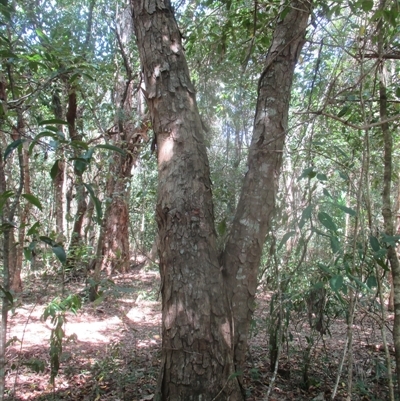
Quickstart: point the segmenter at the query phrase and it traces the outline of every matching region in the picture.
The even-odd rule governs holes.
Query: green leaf
[[[100,149],[105,149],[112,150],[121,154],[125,156],[126,155],[126,151],[116,146],[105,144],[101,145],[98,145],[93,148]]]
[[[395,95],[396,93],[396,97],[400,98],[400,87],[397,87],[396,90]]]
[[[318,180],[323,181],[327,181],[328,179],[326,175],[322,173],[318,173],[316,176]]]
[[[59,140],[58,136],[54,133],[50,131],[42,131],[44,132],[39,133],[32,141],[29,147],[28,153],[31,154],[33,149],[35,145],[39,140],[40,139],[44,137],[50,137],[57,141]]]
[[[218,233],[220,236],[224,236],[226,232],[227,228],[226,218],[225,218],[217,225],[217,229]]]
[[[367,278],[366,284],[370,289],[374,288],[377,288],[378,286],[377,280],[375,276],[371,276]]]
[[[383,233],[382,236],[382,240],[388,245],[394,248],[395,248],[397,244],[400,240],[400,235],[390,236]]]
[[[58,165],[59,165],[60,160],[56,160],[52,167],[50,171],[50,175],[52,180],[56,180],[55,179],[57,176],[59,169]]]
[[[84,185],[87,189],[91,198],[95,204],[96,212],[97,217],[96,218],[97,223],[100,224],[102,223],[102,212],[101,203],[99,199],[95,196],[92,186],[89,184],[84,184]]]
[[[4,161],[6,160],[9,155],[25,141],[25,140],[20,138],[20,139],[17,140],[13,142],[9,145],[7,147],[4,153]]]
[[[355,210],[342,205],[336,204],[336,206],[344,212],[352,216],[356,216],[356,212]]]
[[[32,252],[28,247],[24,247],[23,250],[25,259],[30,262],[31,262],[32,258]]]
[[[308,220],[311,218],[312,210],[312,205],[310,204],[303,210],[301,219],[299,223],[299,227],[302,228],[306,222]]]
[[[379,242],[379,240],[374,236],[370,235],[369,239],[371,247],[374,252],[378,252],[381,248]]]
[[[278,251],[285,245],[289,238],[291,238],[295,233],[295,231],[290,231],[286,233],[285,233],[278,247]]]
[[[5,191],[1,194],[0,195],[0,213],[2,213],[3,208],[8,198],[12,197],[14,194],[14,192],[12,191]]]
[[[314,167],[310,167],[308,168],[303,170],[302,174],[299,176],[298,181],[304,178],[312,179],[313,178],[318,174],[316,173],[318,172],[314,171]]]
[[[344,279],[343,276],[339,275],[336,275],[330,279],[329,282],[331,289],[336,292],[343,286]]]
[[[346,115],[350,110],[350,106],[346,105],[339,111],[340,112],[336,115],[339,117],[342,117]]]
[[[38,221],[34,223],[30,228],[27,233],[27,235],[31,235],[39,233],[38,232],[38,228],[40,227],[40,223]]]
[[[39,237],[41,241],[53,247],[53,246],[57,246],[57,243],[50,238],[46,236],[41,236]]]
[[[330,215],[324,212],[319,212],[318,214],[318,218],[322,225],[323,225],[329,230],[335,232],[337,231],[337,228]]]
[[[10,291],[5,290],[0,284],[0,289],[3,293],[4,295],[10,303],[12,306],[13,302],[13,297],[11,293],[10,292]]]
[[[338,171],[340,177],[344,180],[347,181],[349,180],[349,177],[347,173],[339,171],[339,173]]]
[[[64,249],[61,245],[57,244],[58,245],[52,246],[52,248],[53,252],[63,265],[64,263],[65,265],[67,258],[66,253]]]
[[[31,194],[22,194],[22,198],[23,197],[27,200],[32,204],[42,211],[42,206],[38,198]]]
[[[331,198],[332,200],[333,198],[332,196],[326,188],[323,188],[323,194],[326,196]]]
[[[362,8],[364,12],[368,12],[372,10],[374,2],[372,1],[374,0],[363,0],[361,4],[361,8]]]
[[[39,122],[39,125],[47,125],[51,124],[62,125],[68,125],[68,122],[60,119],[51,119],[47,120],[43,120]]]
[[[331,236],[330,238],[331,248],[333,253],[336,254],[336,253],[340,252],[341,248],[340,242],[336,236]]]

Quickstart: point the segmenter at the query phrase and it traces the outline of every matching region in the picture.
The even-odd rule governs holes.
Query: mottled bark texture
[[[159,232],[159,252],[162,283],[162,330],[163,334],[162,369],[157,400],[243,400],[239,379],[245,359],[249,327],[252,315],[259,263],[264,242],[274,208],[284,142],[286,136],[290,93],[295,65],[302,47],[311,6],[309,2],[293,1],[283,21],[278,22],[264,70],[259,82],[257,108],[254,125],[254,133],[248,161],[249,166],[232,229],[224,253],[218,256],[208,163],[201,124],[181,42],[181,37],[172,13],[170,2],[166,0],[133,0],[134,23],[146,87],[146,95],[156,139],[159,175],[158,200],[156,209]]]
[[[283,149],[288,127],[288,113],[291,89],[295,66],[302,48],[311,7],[311,3],[307,1],[292,1],[286,17],[277,24],[266,60],[264,70],[259,80],[258,95],[252,140],[248,157],[248,171],[245,177],[235,216],[222,259],[227,284],[226,286],[233,313],[233,322],[235,353],[234,359],[237,370],[242,370],[246,355],[249,327],[254,309],[254,297],[257,285],[258,270],[265,237],[268,231],[274,209],[282,160]]]
[[[386,235],[392,236],[394,233],[394,227],[392,210],[391,193],[392,167],[393,163],[392,159],[393,143],[392,134],[389,129],[389,124],[387,123],[381,125],[384,144],[384,172],[382,198],[382,214],[384,221],[384,230]],[[388,245],[387,255],[391,268],[393,290],[394,312],[393,341],[394,339],[396,367],[398,387],[400,382],[400,265],[395,246]],[[382,63],[380,74],[379,92],[380,94],[380,117],[382,121],[387,120],[387,92],[385,80],[384,67]]]
[[[190,80],[179,31],[169,1],[153,1],[133,0],[134,24],[146,87],[146,95],[154,132],[156,136],[159,178],[158,195],[156,210],[159,233],[159,251],[162,286],[162,367],[156,399],[176,401],[204,400],[243,400],[238,380],[234,377],[232,335],[230,328],[229,306],[223,292],[223,281],[218,260],[209,169],[202,129],[193,86]]]

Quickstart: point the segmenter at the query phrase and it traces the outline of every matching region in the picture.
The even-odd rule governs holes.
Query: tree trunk
[[[57,236],[56,241],[62,243],[65,241],[65,236],[64,211],[65,207],[64,203],[65,193],[65,164],[63,152],[59,155],[60,159],[56,160],[57,166],[57,172],[53,180],[54,194],[55,211],[56,229]],[[53,94],[52,100],[54,111],[54,115],[56,119],[62,120],[64,119],[64,115],[60,97],[59,96],[57,90]],[[59,131],[63,133],[63,125],[58,125],[57,128]]]
[[[158,200],[156,209],[159,232],[159,252],[162,283],[163,323],[162,371],[159,385],[158,400],[243,400],[238,377],[244,365],[249,327],[252,315],[259,263],[264,242],[274,208],[287,123],[290,94],[294,70],[303,42],[311,5],[300,1],[293,1],[284,20],[278,23],[258,88],[259,95],[254,125],[254,133],[248,161],[249,169],[245,178],[233,226],[222,258],[218,259],[208,164],[202,129],[195,98],[181,44],[181,38],[169,2],[133,0],[134,23],[146,86],[146,94],[156,139],[159,175]],[[232,355],[237,369],[232,364]]]
[[[74,265],[73,249],[80,246],[82,243],[82,239],[84,236],[84,229],[83,225],[84,217],[87,208],[85,188],[83,184],[83,179],[82,172],[76,169],[74,170],[75,176],[76,197],[77,205],[77,209],[73,226],[69,248],[70,252],[69,253],[69,260],[68,264]],[[68,130],[71,141],[81,141],[82,137],[78,133],[76,126],[77,116],[77,96],[75,87],[70,87],[68,95],[68,110],[66,114],[66,119],[68,123]],[[80,155],[75,149],[75,157],[79,157]]]
[[[391,204],[391,190],[392,168],[392,151],[393,147],[392,134],[389,130],[389,125],[386,123],[381,125],[384,143],[384,170],[382,200],[382,213],[384,220],[384,230],[386,235],[391,236],[394,234],[394,228]],[[395,354],[397,377],[398,383],[400,383],[400,266],[395,247],[388,245],[387,256],[390,264],[393,283],[394,317],[393,337],[395,350]],[[382,121],[387,120],[387,101],[386,86],[383,69],[385,65],[381,65],[381,70],[379,87],[380,99],[380,117]]]
[[[254,309],[254,298],[256,289],[259,264],[266,234],[267,234],[274,210],[282,159],[283,148],[288,126],[288,112],[293,75],[297,60],[304,43],[304,38],[311,7],[311,3],[294,0],[289,4],[290,10],[284,19],[278,23],[274,33],[272,43],[267,56],[265,67],[258,84],[258,95],[252,140],[248,158],[248,166],[235,216],[222,258],[226,281],[226,286],[231,307],[234,312],[234,328],[235,360],[236,370],[243,370],[246,355],[249,327]]]
[[[223,292],[223,280],[218,260],[209,169],[201,122],[191,81],[181,42],[181,36],[172,11],[170,2],[133,0],[133,18],[146,87],[146,96],[156,138],[159,179],[156,215],[159,232],[159,251],[162,286],[162,350],[161,373],[155,399],[176,401],[205,400],[242,400],[243,396],[234,370],[232,357],[233,349],[229,306]]]

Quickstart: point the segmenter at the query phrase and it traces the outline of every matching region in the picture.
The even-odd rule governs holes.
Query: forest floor
[[[155,271],[137,267],[127,274],[115,276],[109,281],[104,281],[104,300],[94,303],[84,302],[77,314],[67,313],[67,322],[65,326],[65,338],[59,373],[54,386],[50,385],[49,342],[51,331],[50,318],[45,323],[41,317],[44,309],[60,292],[61,280],[56,277],[30,277],[9,321],[9,334],[7,386],[8,400],[144,401],[153,399],[160,362],[161,335],[160,331],[161,315],[158,297],[159,285],[159,274]],[[330,399],[335,383],[346,340],[346,325],[343,317],[332,320],[328,334],[322,336],[309,328],[307,315],[293,312],[287,340],[282,350],[278,374],[269,397],[269,401],[294,400],[308,400],[321,401]],[[354,379],[351,400],[389,400],[386,364],[380,329],[372,318],[373,314],[365,311],[357,313],[354,323],[353,348],[353,365]],[[272,374],[270,370],[267,319],[269,313],[270,293],[264,292],[257,297],[257,308],[249,350],[248,366],[243,375],[249,401],[265,400]],[[346,400],[347,364],[345,362],[335,400]],[[81,279],[69,279],[66,285],[66,293],[85,293],[85,285]],[[392,316],[388,314],[387,337],[393,361],[393,341],[390,331],[392,324]],[[304,368],[308,364],[308,386],[305,382]]]

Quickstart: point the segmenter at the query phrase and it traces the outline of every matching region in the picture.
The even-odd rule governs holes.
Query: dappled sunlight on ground
[[[10,318],[9,339],[16,338],[11,343],[7,353],[8,363],[7,389],[15,391],[15,397],[10,399],[24,401],[66,400],[71,401],[132,401],[151,400],[155,390],[160,366],[161,338],[161,307],[159,299],[159,272],[135,268],[130,273],[113,277],[113,283],[104,290],[104,301],[97,303],[84,302],[82,309],[75,315],[67,313],[66,335],[59,374],[53,389],[50,385],[49,344],[51,324],[40,319],[45,307],[58,293],[57,279],[53,277],[47,287],[40,278],[30,284],[21,304]],[[346,323],[344,317],[337,317],[330,322],[328,334],[323,336],[310,330],[307,312],[290,311],[291,321],[284,339],[278,374],[270,400],[279,401],[290,400],[303,401],[315,398],[329,399],[336,377],[346,340]],[[387,399],[387,387],[384,368],[384,352],[379,328],[368,313],[358,313],[354,322],[354,388],[353,401],[365,400],[366,389],[378,399]],[[247,401],[262,401],[265,397],[271,377],[269,361],[269,337],[268,322],[272,292],[264,291],[258,294],[246,369],[243,380],[248,393]],[[303,366],[309,357],[309,387],[305,389],[303,381]],[[76,282],[70,284],[67,293],[82,292],[84,284]],[[336,400],[344,400],[346,396],[346,386],[340,384]],[[347,382],[347,369],[345,365],[340,382]],[[390,352],[393,353],[393,339],[387,331]],[[42,362],[43,371],[35,371],[35,364]]]

